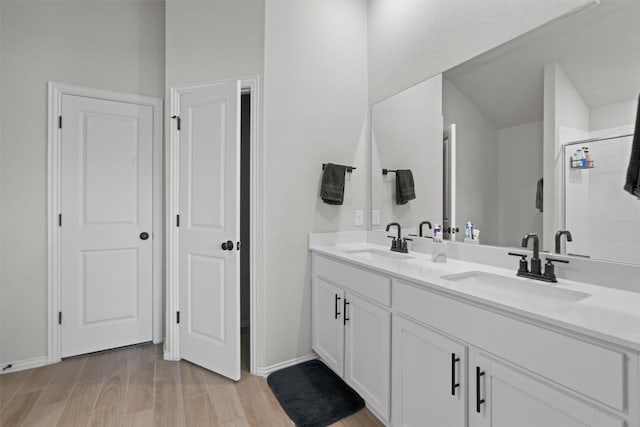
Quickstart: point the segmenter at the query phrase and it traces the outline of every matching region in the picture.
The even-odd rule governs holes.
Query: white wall
[[[1,13],[0,32],[1,81],[0,114],[4,121],[0,132],[1,168],[1,206],[0,347],[0,361],[8,362],[46,356],[47,287],[46,283],[47,141],[46,137],[47,97],[47,84],[49,80],[105,89],[162,97],[164,92],[164,6],[163,2],[137,0],[124,2],[104,1],[24,1],[2,0],[0,4]]]
[[[262,76],[264,64],[264,0],[244,0],[240,1],[226,0],[166,0],[166,83],[167,89],[175,85],[240,77],[255,74]]]
[[[404,230],[408,227],[417,227],[419,222],[427,220],[434,224],[442,225],[443,209],[443,156],[442,75],[438,74],[432,78],[373,105],[371,110],[372,130],[371,140],[372,188],[372,210],[380,210],[380,224],[372,226],[373,230],[384,229],[389,222],[398,222]],[[390,169],[411,169],[414,179],[416,198],[402,205],[396,204],[396,173],[388,173],[385,177],[381,172],[383,168]]]
[[[503,246],[521,247],[522,234],[532,232],[542,236],[542,214],[535,206],[537,180],[543,176],[543,123],[540,121],[498,130],[498,145],[497,149],[498,163],[497,197],[498,215],[498,245]]]
[[[592,131],[618,127],[634,124],[638,105],[638,101],[635,97],[626,101],[594,107],[590,111],[590,130]]]
[[[456,123],[456,157],[456,214],[457,226],[462,230],[465,223],[469,221],[473,223],[475,227],[481,231],[480,238],[481,243],[493,245],[498,244],[498,211],[497,207],[498,199],[497,183],[498,177],[498,132],[494,124],[487,119],[455,86],[445,79],[443,85],[443,110],[445,126]]]
[[[267,366],[311,353],[311,317],[310,258],[307,253],[307,233],[354,229],[354,209],[368,210],[368,167],[367,24],[367,0],[271,0],[266,3],[265,46],[265,118],[264,122],[265,152],[265,210],[264,355],[261,366]],[[323,162],[339,163],[358,167],[347,179],[343,206],[325,205],[318,196]]]
[[[456,65],[547,22],[587,2],[587,0],[542,1],[538,0],[486,0],[480,1],[458,0],[369,0],[369,95],[372,103],[389,96]]]

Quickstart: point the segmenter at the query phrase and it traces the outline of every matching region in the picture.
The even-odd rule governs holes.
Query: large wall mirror
[[[640,1],[604,1],[572,16],[560,18],[372,106],[372,222],[374,231],[395,220],[405,227],[415,228],[422,219],[441,224],[446,219],[448,191],[453,193],[455,226],[462,230],[450,237],[462,243],[464,224],[470,221],[481,232],[477,244],[514,247],[520,246],[523,234],[533,232],[539,234],[544,249],[554,251],[555,231],[567,228],[572,234],[572,242],[562,243],[562,251],[573,255],[621,262],[640,263],[640,201],[622,190],[630,153],[633,129],[640,87]],[[383,167],[412,169],[415,180],[416,198],[404,205],[395,204],[393,177],[380,173]],[[455,127],[454,190],[443,190],[447,166],[444,157],[446,130]],[[441,110],[432,104],[441,98]],[[424,100],[428,87],[432,99]],[[442,126],[436,125],[441,113]]]

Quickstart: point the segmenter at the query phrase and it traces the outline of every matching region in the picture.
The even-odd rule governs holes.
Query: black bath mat
[[[274,372],[266,378],[268,384],[286,413],[298,427],[324,427],[336,422],[358,411],[364,407],[364,400],[330,369],[318,360],[313,360]]]

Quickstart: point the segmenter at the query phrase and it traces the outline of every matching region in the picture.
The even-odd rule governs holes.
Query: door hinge
[[[62,116],[60,115],[58,119],[58,125],[59,129],[62,129]]]
[[[173,119],[176,119],[177,121],[177,130],[180,131],[181,129],[181,120],[179,116],[174,115],[170,117]]]
[[[60,213],[58,216],[58,224],[60,228],[62,225],[62,216]]]
[[[176,314],[176,323],[178,323],[179,325],[180,321],[180,311],[177,311]]]
[[[61,325],[62,323],[62,313],[60,310],[58,313],[58,324]]]
[[[176,226],[179,227],[180,225],[180,217],[179,213],[176,217]]]

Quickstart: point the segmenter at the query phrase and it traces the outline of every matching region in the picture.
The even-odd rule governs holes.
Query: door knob
[[[139,236],[141,240],[147,240],[149,238],[149,234],[146,232],[141,232]]]
[[[228,240],[228,241],[222,243],[221,247],[223,250],[227,250],[229,251],[233,250],[234,244],[232,241]]]

